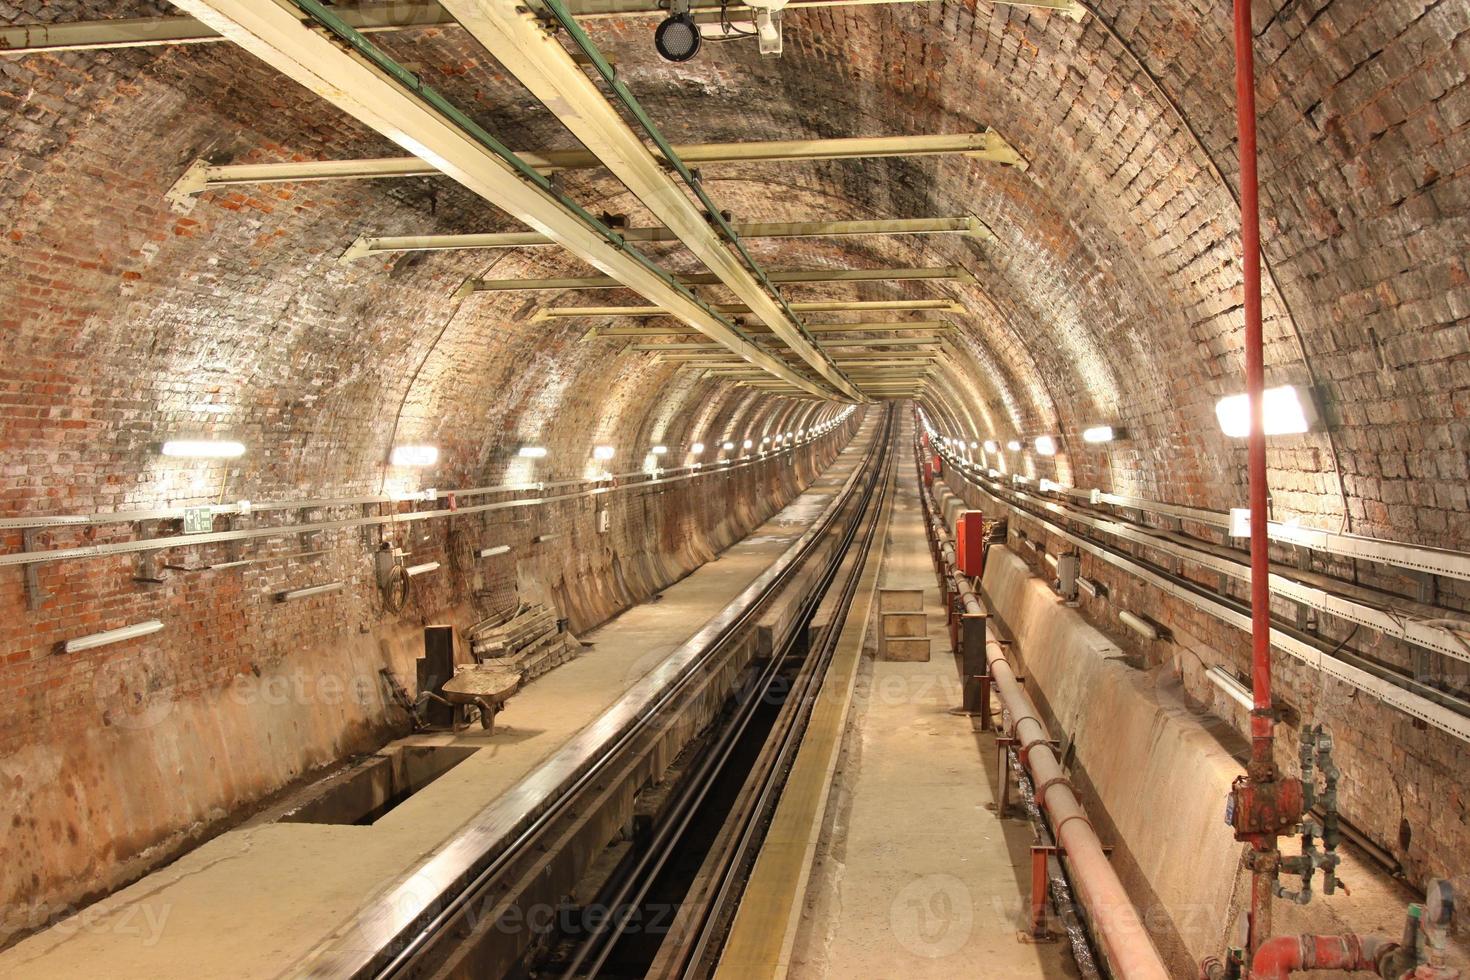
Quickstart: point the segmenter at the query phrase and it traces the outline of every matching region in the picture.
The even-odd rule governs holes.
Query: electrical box
[[[596,521],[597,529],[598,533],[603,534],[608,533],[610,529],[610,515],[609,511],[605,509],[597,510]]]
[[[984,543],[985,535],[983,513],[977,510],[967,510],[960,513],[955,521],[957,562],[960,572],[971,577],[979,577],[983,575],[984,563]]]

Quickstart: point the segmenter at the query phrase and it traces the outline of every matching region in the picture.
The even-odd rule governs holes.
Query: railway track
[[[651,897],[679,908],[669,943],[648,944],[649,930],[641,930],[636,970],[669,969],[668,975],[694,975],[716,947],[719,922],[759,839],[760,815],[778,794],[782,769],[800,738],[802,709],[820,687],[824,647],[807,648],[808,625],[825,595],[849,596],[855,577],[839,575],[856,543],[865,549],[874,531],[874,501],[885,493],[894,458],[895,413],[890,407],[876,423],[867,451],[837,495],[808,530],[731,604],[520,784],[488,807],[457,836],[423,863],[416,873],[367,905],[301,966],[304,976],[344,978],[490,977],[547,975],[546,950],[566,945],[559,925],[569,896],[610,843],[632,840],[629,863],[609,880],[609,910],[638,908]],[[565,976],[593,975],[628,956],[631,919],[612,917],[573,944],[559,972]],[[709,840],[712,864],[685,882],[695,900],[687,905],[669,890],[681,876],[668,873],[687,864],[689,841]],[[647,834],[629,832],[641,793],[668,796]],[[720,834],[710,808],[723,809],[734,791],[739,830]],[[689,765],[669,768],[680,754],[689,756]]]

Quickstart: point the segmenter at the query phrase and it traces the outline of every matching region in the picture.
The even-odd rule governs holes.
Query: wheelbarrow
[[[482,665],[472,665],[456,673],[441,689],[444,701],[455,707],[453,728],[457,734],[469,726],[469,708],[478,708],[482,728],[488,733],[493,733],[496,716],[509,698],[519,690],[523,674],[518,670]]]

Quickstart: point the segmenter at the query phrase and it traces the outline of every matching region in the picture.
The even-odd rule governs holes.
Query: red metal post
[[[1054,845],[1031,844],[1031,874],[1028,916],[1028,932],[1034,938],[1044,938],[1049,936],[1048,919],[1049,892],[1048,859],[1058,850]]]

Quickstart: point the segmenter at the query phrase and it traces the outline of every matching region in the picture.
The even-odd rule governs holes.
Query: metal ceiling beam
[[[856,312],[937,311],[961,314],[967,311],[962,305],[950,300],[927,299],[921,300],[847,301],[819,301],[791,303],[791,307],[797,312]],[[532,319],[537,322],[559,318],[586,317],[648,317],[668,315],[668,311],[658,306],[599,306],[595,307],[549,307],[538,310]],[[750,308],[744,304],[714,304],[713,308],[722,314],[735,315],[750,314]]]
[[[789,222],[735,223],[732,228],[744,239],[767,238],[819,238],[924,234],[961,234],[991,242],[997,241],[989,228],[977,218],[970,216],[953,217]],[[398,252],[533,247],[555,244],[550,238],[533,232],[505,232],[437,235],[359,237],[344,252],[339,261],[347,262],[373,255]],[[628,242],[671,242],[679,240],[672,231],[660,227],[619,229],[619,234]]]
[[[826,348],[875,347],[880,346],[905,347],[920,347],[942,343],[944,339],[938,335],[928,335],[920,337],[819,340],[817,345]],[[689,354],[705,352],[718,353],[727,350],[720,344],[692,342],[694,343],[649,344],[642,343],[630,345],[630,350],[642,352]]]
[[[92,21],[18,25],[0,28],[0,54],[19,55],[179,44],[215,43],[225,40],[218,32],[192,16],[165,16]],[[363,33],[458,25],[438,3],[427,0],[395,0],[391,3],[339,5],[333,8],[353,27]],[[568,6],[579,19],[597,19],[614,17],[666,15],[668,11],[653,0],[569,0]],[[999,3],[1055,10],[1079,20],[1085,12],[1074,0],[992,0]],[[912,2],[916,0],[788,0],[785,10]],[[720,0],[693,0],[691,7],[695,11],[720,9]]]
[[[808,323],[808,331],[816,336],[839,333],[907,333],[913,331],[928,330],[951,331],[955,326],[949,321],[941,320],[907,322],[861,321],[826,323]],[[682,326],[624,326],[592,328],[581,339],[667,337],[685,338],[699,335]],[[763,331],[759,327],[747,326],[746,331],[751,334],[762,335]]]
[[[924,156],[959,154],[1024,170],[1029,165],[1003,137],[987,127],[976,133],[900,135],[873,137],[680,144],[672,147],[685,163],[702,165]],[[170,200],[184,199],[215,188],[246,184],[439,176],[438,170],[418,157],[386,157],[358,159],[229,164],[212,164],[203,159],[194,161],[170,192]],[[515,151],[522,159],[543,174],[604,166],[594,154],[584,149],[540,151],[530,150]]]
[[[907,267],[900,268],[767,271],[770,282],[785,284],[893,281],[951,281],[972,284],[976,281],[967,270],[959,267]],[[468,292],[490,292],[536,290],[625,288],[623,284],[609,276],[526,279],[470,279],[461,289]],[[682,285],[721,285],[720,279],[711,273],[675,276]]]
[[[695,180],[691,185],[672,147],[665,142],[592,45],[572,21],[560,17],[561,24],[592,61],[625,107],[663,152],[656,158],[644,142],[539,18],[514,0],[442,0],[442,6],[514,77],[626,186],[663,226],[674,232],[686,248],[768,327],[836,391],[859,402],[861,394],[803,332],[793,312],[736,239],[722,239],[725,223]],[[680,170],[689,189],[670,178],[666,163]],[[556,0],[541,0],[557,14]]]
[[[439,170],[541,234],[555,240],[603,273],[615,276],[652,301],[669,307],[681,321],[737,352],[743,358],[822,397],[831,397],[826,389],[807,380],[757,346],[635,250],[620,247],[589,214],[545,184],[539,175],[519,169],[516,160],[469,120],[422,86],[411,90],[405,83],[408,73],[372,50],[365,40],[350,48],[338,38],[304,25],[295,8],[263,0],[174,0],[174,4],[355,118],[419,156],[432,160]]]

